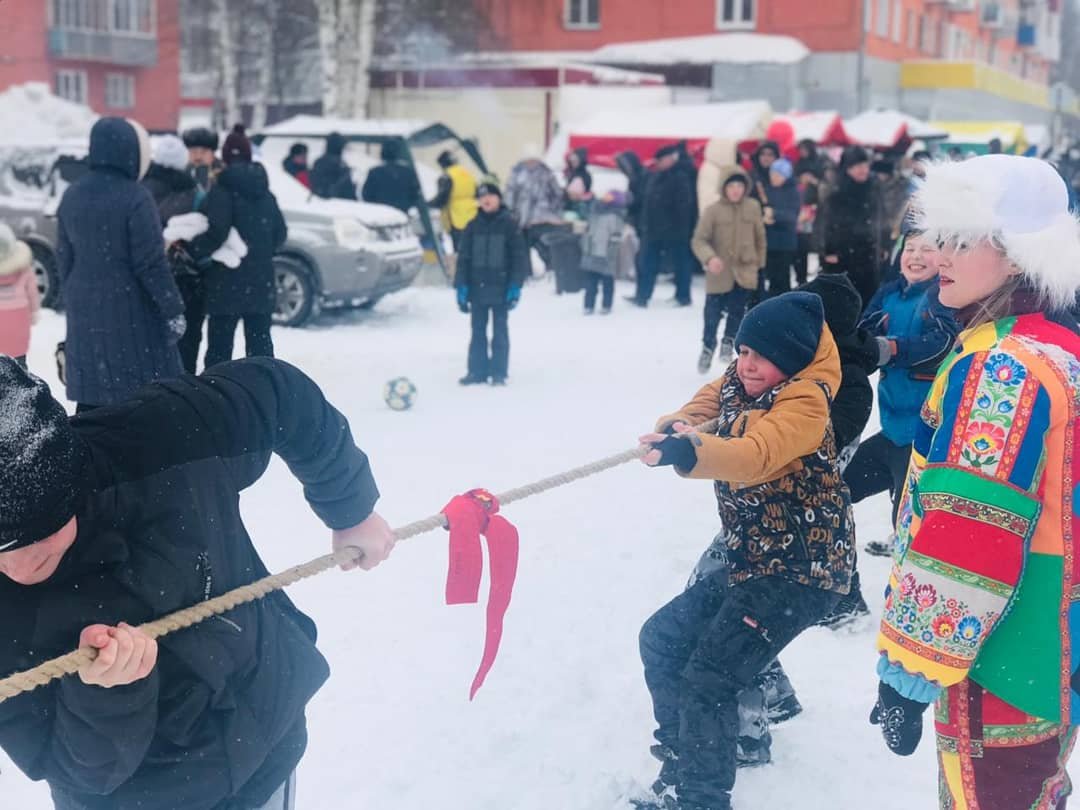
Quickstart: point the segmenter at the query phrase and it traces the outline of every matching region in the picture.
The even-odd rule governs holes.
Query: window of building
[[[901,44],[903,41],[903,32],[902,28],[904,19],[904,10],[900,0],[896,0],[893,9],[892,32],[892,38],[895,44]]]
[[[717,29],[746,29],[755,27],[756,17],[756,8],[757,0],[717,0]]]
[[[565,11],[565,23],[567,28],[599,28],[600,22],[599,0],[566,0]]]
[[[86,72],[79,70],[57,70],[55,78],[55,93],[61,98],[80,104],[88,104],[88,81]]]
[[[154,0],[52,0],[51,9],[53,26],[66,29],[96,31],[112,31],[150,35],[155,33],[156,27]]]
[[[133,75],[122,73],[106,73],[105,100],[106,107],[117,109],[132,109],[135,105],[135,79]]]
[[[875,32],[877,36],[883,39],[888,38],[891,15],[891,0],[878,0],[875,16]]]

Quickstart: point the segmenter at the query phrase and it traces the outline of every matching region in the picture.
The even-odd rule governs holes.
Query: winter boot
[[[755,677],[754,684],[763,691],[767,717],[770,725],[774,725],[788,721],[802,712],[802,708],[796,696],[792,685],[778,660],[774,659],[769,666]]]
[[[677,776],[678,757],[674,751],[666,745],[655,744],[650,748],[650,752],[654,758],[661,762],[661,771],[652,786],[653,792],[659,796],[663,794],[666,790],[676,784]]]
[[[740,737],[737,742],[736,767],[740,769],[760,767],[771,764],[771,734],[767,732],[761,737]]]
[[[715,350],[707,346],[703,346],[698,361],[698,371],[702,374],[707,374],[711,367]]]
[[[629,806],[635,810],[681,810],[672,788],[667,788],[664,792],[658,795],[632,798],[629,799]]]
[[[594,308],[588,307],[587,306],[584,310],[584,314],[587,316],[592,316],[595,312]]]
[[[871,556],[886,557],[891,557],[896,539],[896,534],[890,534],[888,541],[872,541],[866,544],[864,551]]]
[[[469,374],[459,380],[459,384],[463,386],[482,385],[488,382],[487,378],[477,376],[475,375]]]
[[[770,725],[777,725],[788,721],[802,713],[803,708],[795,695],[790,695],[774,705],[769,705],[767,713]]]
[[[735,352],[733,339],[726,337],[722,339],[718,356],[720,361],[725,364],[729,363]]]
[[[853,576],[851,582],[851,589],[848,595],[842,597],[831,612],[818,622],[818,626],[826,627],[832,630],[837,630],[849,625],[864,616],[869,616],[870,612],[861,593],[858,571]]]
[[[507,385],[507,377],[491,377],[490,383],[492,386],[503,387]]]
[[[737,739],[736,767],[753,767],[769,764],[771,760],[771,737],[765,699],[765,690],[758,686],[751,686],[741,691],[738,696],[739,735]]]

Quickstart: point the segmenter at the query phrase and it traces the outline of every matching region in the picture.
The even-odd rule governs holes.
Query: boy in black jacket
[[[486,182],[477,187],[477,195],[480,211],[464,231],[458,253],[455,282],[458,306],[463,313],[471,313],[472,336],[469,349],[467,375],[458,381],[463,385],[484,384],[505,385],[508,373],[509,350],[508,313],[518,305],[529,266],[528,250],[522,230],[509,210],[503,206],[501,190],[494,183]],[[493,335],[489,346],[487,331],[489,316],[493,322]]]
[[[361,549],[360,568],[374,568],[393,548],[393,533],[374,509],[378,493],[366,456],[355,446],[347,422],[309,378],[282,362],[262,358],[221,365],[208,374],[145,387],[128,401],[70,420],[43,382],[26,374],[10,357],[0,361],[0,582],[0,610],[6,618],[0,645],[0,674],[25,670],[78,645],[97,650],[97,658],[73,675],[0,703],[0,747],[30,779],[47,781],[57,810],[229,809],[262,807],[285,792],[307,743],[305,706],[330,673],[315,644],[315,625],[280,591],[155,642],[134,626],[265,576],[266,570],[242,523],[239,492],[257,481],[276,452],[301,482],[310,507],[333,532],[332,547]]]

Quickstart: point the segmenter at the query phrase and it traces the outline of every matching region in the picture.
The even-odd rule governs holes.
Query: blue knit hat
[[[791,179],[793,172],[793,167],[790,161],[785,158],[780,158],[773,163],[769,168],[770,172],[779,174],[786,179]]]
[[[805,292],[789,292],[762,302],[748,311],[738,331],[735,342],[736,349],[746,346],[766,358],[790,378],[810,365],[817,352],[824,323],[824,314],[821,298],[817,295]]]

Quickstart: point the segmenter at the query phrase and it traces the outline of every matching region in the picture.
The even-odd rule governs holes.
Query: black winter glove
[[[890,750],[901,756],[909,756],[914,753],[920,741],[922,732],[922,717],[928,704],[907,699],[886,683],[879,682],[879,698],[872,711],[869,719],[871,724],[880,726],[886,743]]]
[[[655,466],[675,466],[684,473],[690,472],[697,465],[697,457],[695,448],[690,439],[673,435],[652,446],[661,452],[661,457]]]

